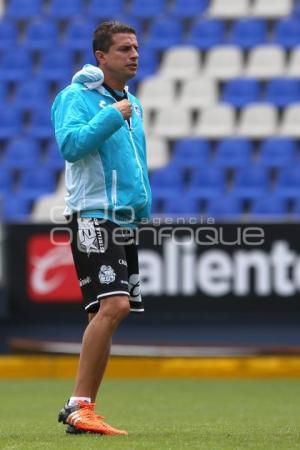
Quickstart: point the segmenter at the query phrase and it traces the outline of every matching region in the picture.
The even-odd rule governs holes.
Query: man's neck
[[[114,87],[113,87],[105,81],[103,82],[103,86],[107,88],[109,90],[115,91],[116,92],[120,92],[120,93],[124,92],[124,88],[122,89]]]
[[[124,82],[110,78],[107,74],[104,74],[104,76],[105,84],[111,88],[112,89],[119,91],[123,91],[125,87],[125,82]]]

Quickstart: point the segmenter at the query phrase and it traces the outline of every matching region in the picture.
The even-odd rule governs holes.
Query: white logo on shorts
[[[118,262],[120,265],[123,265],[127,267],[127,261],[123,259],[119,259]]]
[[[98,220],[89,218],[85,219],[86,218],[77,219],[78,223],[78,234],[80,247],[79,250],[86,252],[88,256],[92,253],[105,253],[106,249],[104,243],[103,235],[99,226],[98,225]]]
[[[80,288],[81,287],[82,287],[92,282],[92,280],[90,276],[87,276],[87,277],[83,279],[79,279]]]
[[[100,283],[105,284],[109,284],[115,281],[116,275],[112,267],[110,266],[102,265],[100,268],[99,274],[98,274],[100,282]]]
[[[82,250],[87,252],[88,256],[91,252],[99,252],[99,249],[97,243],[97,237],[93,221],[93,219],[83,219],[79,218],[81,219],[77,219],[78,225],[78,234],[81,247]]]
[[[138,301],[142,301],[141,299],[141,295],[140,278],[139,274],[131,274],[129,278],[129,289],[131,300]]]

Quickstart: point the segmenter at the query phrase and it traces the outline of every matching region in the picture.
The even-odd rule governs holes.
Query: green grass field
[[[71,381],[34,380],[30,381],[8,381],[0,380],[0,449],[11,450],[27,450],[38,449],[69,450],[115,449],[130,450],[181,450],[185,449],[222,450],[273,450],[300,449],[300,380],[155,380],[142,380],[106,381],[101,391],[97,410],[105,415],[108,421],[113,425],[126,428],[131,434],[127,437],[104,437],[97,435],[85,435],[71,436],[65,434],[63,425],[57,423],[57,414],[72,386]]]

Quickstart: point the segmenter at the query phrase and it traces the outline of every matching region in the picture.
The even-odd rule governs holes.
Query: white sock
[[[91,403],[91,398],[87,397],[70,397],[69,401],[68,402],[68,406],[75,406],[78,402],[79,401],[84,401],[88,403]]]

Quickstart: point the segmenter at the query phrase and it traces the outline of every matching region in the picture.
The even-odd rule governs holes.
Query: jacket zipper
[[[146,187],[144,182],[143,175],[143,170],[140,162],[135,144],[133,140],[132,134],[131,123],[131,119],[128,120],[130,121],[126,121],[127,126],[129,131],[130,139],[131,142],[134,150],[136,160],[140,171],[142,184],[146,197],[146,199],[142,206],[139,208],[137,209],[140,209],[144,207],[147,204],[148,200],[148,195]],[[118,101],[110,94],[103,94],[113,99],[116,103]],[[115,197],[116,199],[116,194]]]
[[[117,204],[117,172],[116,170],[112,170],[112,202],[113,206],[116,206]]]
[[[140,170],[142,184],[146,197],[146,199],[144,203],[139,209],[143,208],[147,203],[148,201],[148,195],[146,187],[144,182],[143,175],[143,171],[138,155],[137,151],[132,135],[132,131],[130,126],[128,124],[129,133],[131,142],[134,150],[135,156],[138,166]]]

